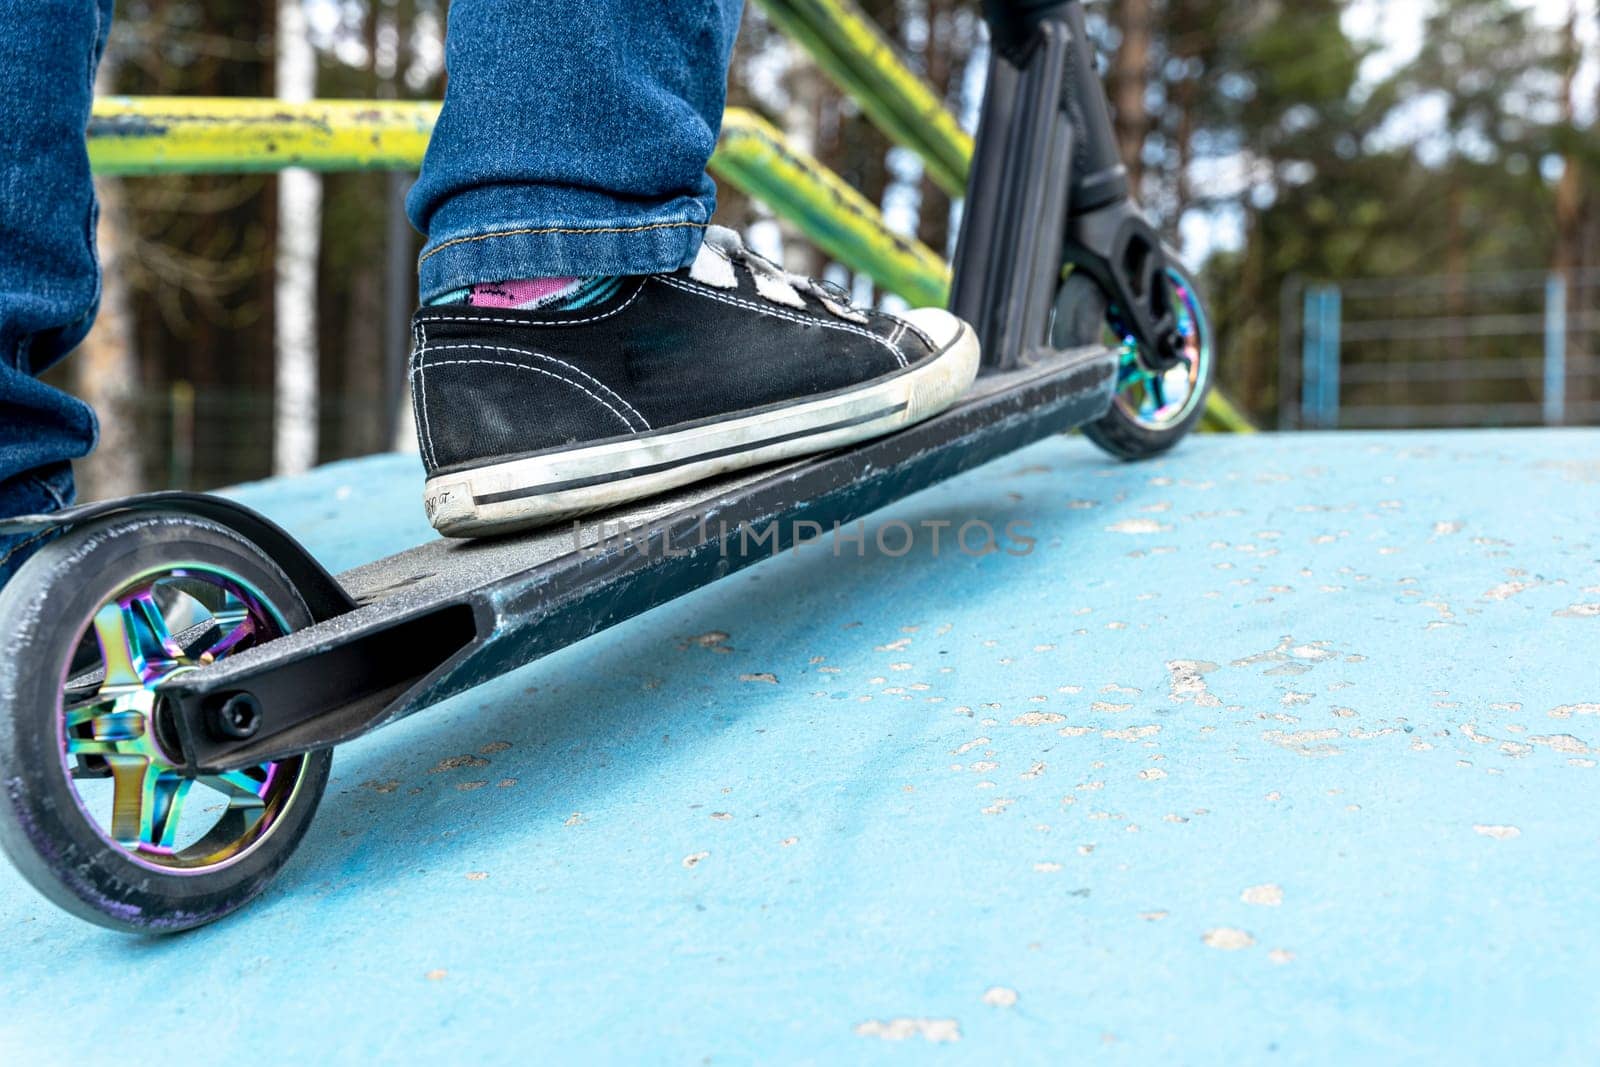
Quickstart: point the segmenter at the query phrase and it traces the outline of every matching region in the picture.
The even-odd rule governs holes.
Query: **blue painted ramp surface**
[[[264,900],[225,924],[169,940],[132,940],[69,920],[0,869],[0,1062],[230,1061],[817,1063],[1596,1063],[1600,1049],[1600,431],[1202,438],[1154,465],[1112,465],[1078,439],[1055,439],[916,498],[869,522],[865,547],[820,545],[756,568],[346,749],[308,841]],[[424,534],[414,460],[381,457],[241,490],[340,569],[396,550]],[[967,555],[950,540],[971,519],[1014,531],[1037,541],[1030,554]]]

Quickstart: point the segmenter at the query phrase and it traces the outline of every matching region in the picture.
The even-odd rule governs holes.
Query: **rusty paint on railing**
[[[324,100],[294,104],[259,98],[139,97],[115,96],[96,99],[88,131],[90,158],[96,172],[109,175],[147,175],[181,173],[228,173],[274,171],[295,166],[324,171],[415,169],[420,163],[440,107],[437,103],[354,100]]]
[[[948,300],[949,268],[935,252],[917,240],[894,233],[886,225],[877,207],[840,177],[808,155],[795,149],[779,131],[750,112],[730,110],[711,168],[716,175],[766,203],[802,230],[825,253],[847,267],[870,275],[880,286],[916,305],[942,306]]]

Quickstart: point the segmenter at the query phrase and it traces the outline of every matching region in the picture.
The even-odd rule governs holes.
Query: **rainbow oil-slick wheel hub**
[[[61,754],[79,807],[100,836],[142,866],[170,874],[207,872],[234,863],[271,834],[302,780],[306,759],[299,757],[211,776],[189,777],[179,772],[178,739],[158,691],[163,681],[288,632],[282,616],[244,581],[217,568],[189,564],[134,578],[103,604],[85,626],[62,687],[60,719]]]
[[[1212,355],[1204,308],[1192,288],[1178,272],[1169,270],[1168,279],[1182,341],[1179,364],[1163,372],[1152,371],[1141,357],[1137,342],[1112,313],[1109,325],[1114,334],[1110,342],[1120,347],[1121,357],[1115,404],[1131,422],[1152,431],[1168,430],[1181,424],[1188,418],[1204,395],[1204,376],[1209,373]]]

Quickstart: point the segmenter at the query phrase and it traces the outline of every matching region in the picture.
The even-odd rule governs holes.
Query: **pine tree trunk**
[[[410,420],[409,381],[410,313],[417,299],[415,263],[417,240],[403,207],[414,176],[392,171],[382,177],[386,204],[384,244],[383,319],[380,392],[383,408],[377,447],[384,450],[414,451],[419,447]],[[382,21],[385,32],[393,35],[393,53],[382,67],[375,66],[381,97],[397,99],[405,95],[402,78],[410,58],[409,37],[415,22],[415,0],[386,0],[381,18],[374,18],[375,29]]]
[[[1174,203],[1171,217],[1168,221],[1169,237],[1177,242],[1181,235],[1181,224],[1192,203],[1193,195],[1189,171],[1194,159],[1194,140],[1197,123],[1196,116],[1198,84],[1195,78],[1186,77],[1178,86],[1175,92],[1178,121],[1174,183]]]
[[[134,319],[124,262],[130,240],[122,183],[120,179],[98,178],[95,183],[99,207],[97,243],[103,277],[101,304],[93,328],[69,363],[73,376],[73,391],[96,410],[100,423],[100,440],[96,452],[76,466],[80,499],[92,500],[129,495],[145,489],[143,482],[141,436],[137,423],[137,400],[140,376]],[[114,72],[109,56],[103,63],[96,82],[97,92],[112,92]]]
[[[1593,186],[1600,183],[1591,181],[1584,195],[1584,228],[1585,232],[1583,264],[1588,282],[1579,299],[1571,302],[1583,312],[1600,316],[1600,191]],[[1569,397],[1577,397],[1585,406],[1580,417],[1591,423],[1600,422],[1600,405],[1591,406],[1600,395],[1600,327],[1593,327],[1582,333],[1582,345],[1569,359],[1573,376],[1579,376],[1573,383],[1578,387],[1569,391]],[[1595,84],[1594,113],[1597,117],[1590,127],[1591,136],[1600,136],[1600,79]],[[1595,11],[1595,35],[1600,38],[1600,6]],[[1596,56],[1600,59],[1600,46],[1596,46]]]
[[[281,475],[300,473],[317,463],[318,435],[317,267],[321,224],[321,181],[314,173],[293,167],[279,175],[274,309],[275,327],[275,394],[274,473]],[[302,0],[279,0],[277,12],[276,97],[285,101],[304,101],[315,97],[316,57],[310,41]]]
[[[100,209],[96,239],[103,275],[101,304],[93,328],[71,361],[75,393],[94,408],[100,420],[100,440],[95,453],[77,465],[80,498],[91,500],[130,495],[144,489],[137,399],[140,377],[129,288],[123,273],[128,248],[121,180],[102,178],[95,180]]]
[[[925,75],[941,99],[948,103],[954,70],[952,36],[955,12],[955,0],[927,0],[928,29],[924,54]],[[918,237],[926,245],[941,255],[949,255],[951,210],[948,196],[925,172],[920,182],[920,196]]]
[[[1458,320],[1465,319],[1470,309],[1466,287],[1468,266],[1463,218],[1465,195],[1460,183],[1459,170],[1461,163],[1453,163],[1446,191],[1446,300],[1448,316]],[[1452,375],[1445,384],[1443,392],[1447,401],[1454,406],[1467,401],[1467,384],[1460,375]],[[1464,338],[1448,338],[1445,343],[1449,346],[1448,358],[1463,362],[1469,354],[1470,342]]]
[[[1124,0],[1113,7],[1113,19],[1121,35],[1121,43],[1113,63],[1109,80],[1118,142],[1134,191],[1137,196],[1143,177],[1142,153],[1149,126],[1149,117],[1146,105],[1152,42],[1152,0]]]
[[[1579,285],[1583,263],[1585,178],[1581,159],[1574,153],[1565,158],[1564,172],[1555,192],[1555,246],[1551,270],[1563,278],[1567,287],[1569,324],[1574,310],[1581,310],[1583,291]],[[1578,0],[1572,0],[1565,28],[1565,65],[1561,95],[1561,125],[1571,127],[1576,123],[1576,78],[1582,58],[1582,49],[1578,39]],[[1568,384],[1566,399],[1568,409],[1587,405],[1587,361],[1582,358],[1584,337],[1582,332],[1568,326],[1566,340]]]
[[[783,115],[783,128],[786,135],[799,151],[816,157],[818,150],[823,101],[827,99],[829,86],[824,77],[798,45],[789,44],[788,55],[791,66],[786,82],[790,88],[788,104]],[[819,276],[824,265],[823,257],[794,224],[781,217],[778,222],[783,244],[783,266],[789,271],[804,276]]]
[[[1228,316],[1236,323],[1230,347],[1237,369],[1228,385],[1233,396],[1244,398],[1247,404],[1252,404],[1251,414],[1264,421],[1277,419],[1279,412],[1287,411],[1280,394],[1287,384],[1281,379],[1277,348],[1268,346],[1267,339],[1271,333],[1264,325],[1272,301],[1263,298],[1253,307],[1245,308],[1252,294],[1263,296],[1265,251],[1262,247],[1261,223],[1255,211],[1246,210],[1243,260],[1238,285],[1238,313]],[[1264,402],[1269,396],[1269,380],[1281,398],[1269,408]]]

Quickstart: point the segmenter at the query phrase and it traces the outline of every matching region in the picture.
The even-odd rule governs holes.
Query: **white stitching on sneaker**
[[[425,326],[419,321],[416,325],[419,345],[415,366],[413,373],[417,379],[417,387],[414,391],[414,408],[421,416],[419,422],[422,430],[429,467],[438,467],[432,436],[426,400],[426,380],[424,372],[427,349],[427,335]]]
[[[765,306],[741,298],[733,297],[684,283],[670,276],[656,275],[651,279],[673,288],[787,321],[803,325],[812,325],[826,329],[838,330],[864,337],[885,347],[893,354],[899,367],[905,368],[909,365],[903,353],[881,337],[866,330],[814,317],[804,317]]]
[[[897,333],[893,335],[897,344],[904,339],[906,332],[914,334],[919,339],[933,352],[937,352],[940,346],[936,344],[928,334],[913,323],[907,318],[901,316],[879,311],[871,311],[870,314],[876,317],[890,320],[898,324],[899,328]]]
[[[908,319],[893,315],[885,315],[901,323],[905,330],[914,334],[932,351],[937,352],[940,346],[934,343],[931,337]],[[900,337],[904,338],[904,330]]]
[[[810,311],[801,294],[807,294],[818,300],[829,315],[864,326],[871,325],[862,309],[851,307],[847,297],[841,302],[827,284],[784,270],[780,265],[750,250],[737,233],[726,227],[712,225],[707,227],[699,254],[690,272],[691,280],[719,289],[734,289],[738,283],[732,269],[736,263],[744,267],[763,299],[803,311]],[[727,268],[708,262],[704,254],[708,251],[723,260]]]
[[[644,282],[643,278],[628,299],[617,307],[601,314],[585,318],[564,320],[535,318],[531,317],[515,319],[443,313],[418,316],[417,322],[477,324],[484,323],[526,326],[555,327],[585,325],[612,317],[627,309],[643,292]]]
[[[719,233],[735,242],[746,255],[738,261],[752,280],[759,296],[768,301],[803,311],[809,310],[800,293],[809,281],[786,272],[776,265],[748,251],[734,232],[714,225],[708,229],[708,238],[702,245],[702,250],[713,254],[727,268],[715,267],[704,273],[711,276],[701,276],[697,271],[700,267],[699,256],[690,274],[691,280],[719,289],[730,290],[738,289],[734,258],[714,241]],[[823,300],[829,311],[837,314],[832,305]]]
[[[464,343],[460,344],[434,344],[431,351],[437,352],[461,350],[477,350],[506,353],[546,360],[570,371],[603,392],[637,419],[644,430],[653,429],[647,419],[627,401],[605,384],[574,365],[544,353],[504,346]],[[630,424],[630,429],[636,428]]]
[[[578,389],[603,406],[621,421],[627,432],[636,432],[635,428],[625,416],[601,397],[588,389],[581,383],[554,372],[525,364],[506,361],[475,359],[458,360],[436,361],[431,366],[431,370],[447,366],[470,365],[488,365],[525,370],[553,378]],[[421,373],[421,367],[417,373]]]
[[[408,358],[408,383],[411,376],[415,374],[421,341],[420,340],[421,324],[414,320],[411,325],[412,346]],[[420,430],[422,425],[415,388],[411,388],[410,393],[410,401],[413,411],[413,422],[419,432],[419,451],[426,463],[426,451],[422,447],[420,441]]]

